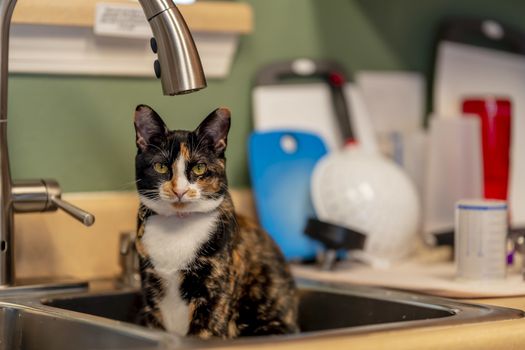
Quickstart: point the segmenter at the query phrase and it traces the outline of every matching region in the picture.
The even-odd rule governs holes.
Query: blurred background
[[[159,112],[173,129],[192,129],[212,110],[219,106],[226,106],[232,109],[233,120],[228,149],[228,174],[231,186],[238,188],[249,187],[246,147],[248,135],[252,129],[251,98],[255,74],[263,65],[276,61],[302,57],[335,59],[346,68],[350,76],[359,70],[408,70],[422,73],[428,80],[433,69],[434,42],[440,22],[450,16],[490,17],[525,30],[522,17],[525,10],[525,3],[518,0],[493,1],[467,0],[455,1],[433,0],[421,1],[399,0],[388,1],[376,0],[244,0],[253,10],[253,31],[242,35],[229,72],[222,78],[209,78],[209,87],[198,93],[180,97],[162,97],[160,83],[153,78],[39,73],[12,73],[9,82],[9,138],[13,178],[53,177],[58,179],[66,192],[91,191],[116,191],[133,189],[135,144],[132,118],[134,107],[141,103],[149,104]],[[11,56],[16,57],[16,49],[12,45]]]

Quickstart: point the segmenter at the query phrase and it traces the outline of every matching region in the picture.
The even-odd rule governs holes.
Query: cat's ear
[[[136,109],[134,119],[134,124],[136,132],[136,143],[138,148],[144,151],[149,144],[153,143],[155,137],[162,137],[167,135],[168,130],[165,124],[157,113],[150,107],[146,105],[139,105]]]
[[[227,144],[227,137],[230,126],[230,118],[231,114],[229,109],[225,108],[218,108],[207,116],[195,131],[198,138],[205,138],[211,143],[218,155],[224,154]]]

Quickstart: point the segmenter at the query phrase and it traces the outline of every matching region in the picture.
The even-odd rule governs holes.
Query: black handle
[[[366,238],[366,234],[337,225],[310,218],[307,223],[305,230],[306,235],[321,242],[328,250],[337,250],[341,249],[348,250],[364,249]]]
[[[331,93],[332,102],[343,138],[347,143],[355,141],[355,135],[352,127],[350,118],[351,116],[344,89],[344,83],[340,84],[339,79],[335,73],[334,73],[328,77]]]
[[[291,79],[296,78],[318,78],[323,76],[327,76],[332,72],[339,72],[343,77],[347,77],[344,68],[337,62],[329,60],[317,60],[304,58],[302,59],[291,60],[278,62],[266,65],[257,72],[255,82],[256,86],[273,85],[278,85]]]
[[[489,19],[459,18],[452,18],[444,21],[441,26],[438,34],[437,43],[441,41],[449,41],[478,46],[486,46],[495,49],[521,54],[525,54],[525,35],[520,31],[510,26],[495,20]]]
[[[433,68],[430,79],[432,83],[427,85],[428,89],[427,94],[430,106],[434,106],[434,96],[433,89],[436,79],[437,61],[439,54],[440,43],[444,41],[454,42],[474,46],[487,47],[493,49],[525,55],[525,35],[520,31],[510,26],[495,20],[490,19],[468,18],[457,17],[447,19],[442,22],[436,36],[433,48]]]

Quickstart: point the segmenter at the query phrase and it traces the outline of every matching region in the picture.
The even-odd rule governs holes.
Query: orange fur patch
[[[177,189],[177,176],[175,173],[174,175],[170,181],[171,182],[166,182],[171,185],[171,186],[170,190],[175,189]]]
[[[190,154],[189,150],[185,144],[181,143],[180,148],[180,154],[184,159],[188,161],[190,158]]]
[[[218,178],[208,178],[204,179],[201,179],[197,180],[197,185],[198,183],[199,188],[205,192],[212,193],[217,192],[220,188],[220,182]]]
[[[164,182],[162,185],[162,190],[167,194],[171,195],[172,193],[173,188],[176,188],[176,180],[174,184],[173,182],[174,182],[173,178],[171,182]]]

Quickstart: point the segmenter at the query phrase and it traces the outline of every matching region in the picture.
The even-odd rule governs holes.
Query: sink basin
[[[51,349],[58,350],[75,349],[79,350],[88,349],[145,349],[157,347],[162,343],[162,337],[155,334],[148,334],[140,330],[130,331],[116,325],[110,326],[98,323],[88,319],[76,319],[62,314],[39,310],[26,306],[0,302],[0,350],[30,350]]]
[[[519,310],[462,303],[445,299],[374,288],[351,286],[344,287],[305,281],[299,282],[300,292],[299,319],[301,333],[296,337],[323,335],[343,333],[348,334],[434,325],[446,325],[516,318],[523,317],[523,313]],[[68,310],[137,325],[137,316],[141,306],[141,297],[139,292],[134,290],[106,293],[69,296],[46,299],[41,302],[50,307]]]

